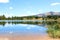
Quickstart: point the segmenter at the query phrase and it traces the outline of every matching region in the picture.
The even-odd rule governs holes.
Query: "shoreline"
[[[46,35],[46,36],[34,35],[29,35],[27,36],[6,36],[8,37],[4,36],[0,36],[0,40],[60,40],[60,39],[55,39],[51,38]]]

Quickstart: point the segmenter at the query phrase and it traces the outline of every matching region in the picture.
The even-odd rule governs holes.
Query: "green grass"
[[[49,26],[47,32],[50,37],[56,38],[60,38],[60,25],[58,24],[54,24],[56,25]]]

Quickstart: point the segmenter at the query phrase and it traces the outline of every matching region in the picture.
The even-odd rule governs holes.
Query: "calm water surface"
[[[53,39],[49,37],[48,33],[48,29],[53,28],[51,29],[55,29],[53,27],[57,24],[59,26],[60,26],[60,22],[54,21],[31,21],[27,20],[29,21],[26,21],[22,20],[24,21],[20,20],[0,20],[0,40],[53,40]],[[51,32],[50,30],[49,32]],[[55,39],[54,38],[54,40],[55,40]]]
[[[9,24],[7,23],[3,26],[4,25],[0,25],[0,34],[5,34],[3,35],[9,34],[7,35],[12,34],[10,35],[14,34],[12,35],[16,34],[19,35],[17,34],[21,35],[24,34],[24,35],[28,34],[26,35],[31,34],[41,34],[39,35],[47,33],[46,32],[47,27],[46,29],[45,26],[46,25],[37,25],[25,24]]]
[[[20,38],[22,37],[23,40],[24,40],[23,37],[29,38],[25,36],[29,36],[29,37],[31,36],[31,37],[34,36],[34,39],[35,39],[35,36],[37,37],[37,36],[45,36],[47,33],[46,33],[47,28],[45,27],[46,25],[45,24],[35,25],[34,24],[21,24],[21,23],[16,23],[15,21],[14,23],[6,23],[6,22],[0,22],[0,39],[2,39],[3,40],[3,38],[6,38],[7,37],[9,38],[10,37],[11,39],[10,40],[13,40],[14,36],[15,38],[20,37]],[[15,24],[16,23],[16,24]],[[5,40],[5,39],[4,39]],[[16,40],[17,40],[17,39]]]

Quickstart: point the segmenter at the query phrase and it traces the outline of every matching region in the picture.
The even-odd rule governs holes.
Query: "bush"
[[[56,24],[54,25],[50,27],[49,26],[47,31],[50,37],[56,38],[60,38],[60,28],[59,24]]]

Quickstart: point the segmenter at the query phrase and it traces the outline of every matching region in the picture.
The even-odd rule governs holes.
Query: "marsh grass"
[[[48,27],[48,28],[47,32],[50,37],[56,38],[60,38],[60,25],[59,24],[55,24],[53,25]]]

